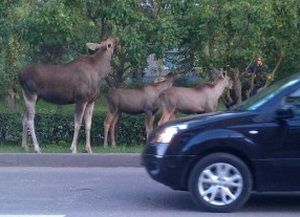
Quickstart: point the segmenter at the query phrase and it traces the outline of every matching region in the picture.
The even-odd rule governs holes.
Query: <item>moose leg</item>
[[[104,147],[107,147],[108,145],[108,135],[110,128],[111,128],[114,117],[114,114],[109,111],[108,112],[107,116],[104,122]]]
[[[72,142],[70,150],[73,152],[71,153],[77,153],[77,143],[79,131],[82,123],[83,115],[87,104],[86,102],[84,103],[77,103],[75,106],[74,123],[74,133]]]
[[[147,135],[147,139],[148,137],[153,130],[153,125],[155,116],[152,114],[150,121],[149,127],[150,126],[149,130],[149,134]]]
[[[146,112],[145,123],[146,134],[147,138],[148,138],[150,134],[153,130],[153,125],[154,117],[152,113],[153,112]]]
[[[164,122],[165,117],[165,113],[164,115],[163,113],[159,121],[158,122],[158,126],[162,125],[165,121]]]
[[[22,115],[22,124],[23,128],[22,139],[22,148],[24,148],[27,153],[29,150],[27,141],[28,137],[28,127],[27,123],[28,119],[28,114],[27,110],[25,110]]]
[[[164,118],[163,123],[166,123],[167,122],[172,118],[173,114],[172,113],[168,113]]]
[[[116,147],[116,138],[115,140],[116,135],[115,133],[116,125],[120,116],[120,113],[116,113],[114,117],[111,125],[110,132],[112,147]]]
[[[165,122],[167,122],[175,119],[176,115],[175,116],[176,111],[175,108],[173,109],[169,112],[167,118],[166,116]]]
[[[92,118],[94,106],[94,102],[93,102],[89,104],[88,104],[85,109],[84,114],[84,118],[86,134],[86,145],[85,149],[88,153],[92,153],[91,145],[90,140],[90,133],[92,122]]]
[[[173,113],[172,113],[169,119],[169,121],[177,119],[176,118],[175,112]]]
[[[26,113],[28,115],[24,115],[27,117],[24,119],[24,123],[26,120],[27,124],[23,124],[23,137],[22,142],[24,142],[25,143],[27,139],[26,140],[24,135],[25,135],[24,131],[27,130],[27,126],[29,128],[32,139],[34,146],[34,150],[36,153],[40,153],[41,152],[40,147],[38,143],[37,138],[35,132],[34,120],[35,116],[35,107],[37,99],[37,95],[32,95],[30,99],[28,98],[27,97],[25,93],[23,91],[24,101],[25,99]]]
[[[161,125],[165,123],[171,119],[173,116],[174,118],[174,111],[172,112],[165,112],[163,113],[161,118],[158,123],[158,125]]]

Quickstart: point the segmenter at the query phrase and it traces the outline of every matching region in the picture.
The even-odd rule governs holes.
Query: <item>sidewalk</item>
[[[25,154],[15,153],[0,153],[0,167],[141,167],[141,154],[137,153],[124,153],[116,154],[118,153],[96,154],[77,154],[55,153],[51,154],[47,153],[38,154],[32,153]]]

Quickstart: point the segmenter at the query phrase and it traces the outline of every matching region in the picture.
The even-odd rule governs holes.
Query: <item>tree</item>
[[[17,1],[3,0],[0,4],[0,25],[2,32],[0,39],[0,88],[5,96],[14,96],[18,87],[16,80],[19,70],[24,66],[32,62],[65,63],[86,52],[85,43],[98,41],[110,35],[116,36],[120,41],[114,56],[112,73],[107,80],[110,86],[120,87],[127,78],[133,75],[138,78],[142,78],[142,72],[146,65],[147,56],[153,53],[162,61],[166,51],[176,48],[180,53],[181,60],[179,65],[187,71],[197,68],[201,76],[209,77],[213,68],[225,68],[231,72],[234,83],[234,90],[227,94],[233,103],[239,103],[250,95],[259,83],[261,88],[268,86],[273,80],[287,75],[298,70],[300,66],[297,60],[300,56],[299,41],[299,14],[300,2],[296,0],[283,1],[279,0],[270,1],[248,0],[233,1],[221,0],[124,0],[21,0]],[[269,68],[267,72],[258,76],[249,75],[246,71],[258,56],[262,56]],[[263,82],[255,82],[259,77]]]
[[[17,82],[18,78],[17,76],[19,71],[23,65],[27,60],[26,54],[27,44],[22,42],[21,36],[18,31],[18,24],[19,22],[27,11],[27,7],[22,8],[23,1],[18,2],[5,0],[0,4],[0,27],[2,31],[2,34],[0,38],[0,78],[0,89],[3,94],[2,97],[5,97],[6,99],[7,106],[12,109],[16,108],[16,101],[20,95],[17,92],[18,87]]]
[[[163,52],[167,49],[176,47],[177,39],[176,35],[177,26],[175,22],[173,22],[173,16],[166,12],[163,4],[154,2],[147,4],[143,1],[131,0],[115,1],[85,1],[83,2],[87,17],[101,30],[100,36],[104,37],[108,35],[113,34],[117,36],[119,40],[119,45],[114,58],[113,67],[113,72],[107,82],[112,86],[120,86],[130,75],[134,74],[141,78],[142,71],[146,66],[146,59],[151,53],[155,53],[159,58],[163,58]],[[96,3],[96,5],[90,6]]]
[[[240,103],[243,99],[247,98],[246,90],[243,89],[245,83],[249,83],[251,88],[253,77],[247,75],[246,70],[255,60],[259,56],[263,56],[270,69],[263,77],[265,83],[264,88],[271,82],[280,68],[285,62],[290,64],[295,68],[300,67],[290,61],[299,55],[299,15],[299,2],[295,0],[282,2],[283,1],[263,1],[253,0],[231,1],[220,0],[216,1],[202,0],[203,1],[192,2],[186,1],[186,4],[192,5],[183,17],[183,21],[187,34],[186,38],[190,39],[189,46],[194,55],[194,65],[202,68],[204,73],[209,72],[211,68],[216,67],[226,68],[230,70],[235,84],[231,95],[236,103]],[[287,56],[292,59],[286,59]]]

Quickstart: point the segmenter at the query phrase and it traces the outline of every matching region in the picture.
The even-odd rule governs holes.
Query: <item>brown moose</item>
[[[222,72],[212,85],[208,83],[199,85],[193,88],[175,87],[171,87],[160,94],[159,98],[161,103],[162,113],[161,119],[159,121],[158,126],[170,120],[175,119],[175,114],[177,111],[181,112],[185,114],[190,114],[212,112],[217,109],[218,101],[222,94],[225,88],[232,88],[232,83],[226,72]]]
[[[178,76],[174,74],[168,74],[164,79],[164,80],[157,83],[149,84],[137,89],[130,89],[118,88],[110,90],[107,96],[108,108],[108,113],[104,123],[104,147],[108,147],[108,133],[110,132],[111,141],[112,147],[116,147],[115,132],[116,124],[122,112],[133,115],[138,114],[145,113],[145,125],[147,137],[153,129],[154,113],[159,109],[159,103],[158,98],[161,92],[172,86],[173,82]]]
[[[68,64],[62,65],[33,64],[26,67],[19,75],[19,80],[21,85],[26,108],[23,114],[23,126],[22,147],[28,150],[27,138],[28,136],[28,127],[33,141],[35,152],[40,153],[41,150],[36,137],[34,121],[36,103],[40,98],[52,103],[61,105],[70,104],[75,104],[74,123],[74,133],[71,148],[72,153],[77,153],[77,143],[78,135],[82,121],[84,118],[86,133],[86,151],[92,153],[90,142],[90,133],[94,103],[99,93],[100,82],[107,76],[111,69],[111,60],[115,45],[115,39],[111,37],[99,44],[95,43],[87,43],[87,47],[97,51],[93,55],[87,56],[82,56]]]

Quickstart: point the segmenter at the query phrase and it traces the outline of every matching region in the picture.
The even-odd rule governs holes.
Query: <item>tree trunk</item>
[[[16,109],[17,93],[11,88],[10,87],[7,91],[7,94],[5,99],[6,103],[6,106],[10,109],[16,110],[14,109]]]
[[[124,70],[122,66],[122,68],[118,68],[120,69],[116,71],[115,79],[116,83],[116,86],[119,87],[120,87],[124,80],[123,74],[124,76]]]
[[[110,88],[112,88],[116,87],[115,81],[113,79],[113,77],[112,79],[109,75],[109,77],[105,78],[105,80]]]
[[[283,59],[283,55],[281,55],[275,67],[272,72],[267,75],[266,81],[263,87],[259,88],[257,92],[259,92],[263,90],[269,86],[273,81],[275,77],[275,75]]]
[[[233,69],[233,87],[235,98],[236,103],[235,104],[239,105],[242,101],[242,87],[240,77],[240,70],[238,68],[234,68],[236,69]]]
[[[256,74],[254,73],[252,73],[249,81],[249,88],[250,89],[246,90],[246,99],[247,99],[252,95],[254,88],[255,84],[254,83],[256,76]]]
[[[104,16],[101,20],[101,32],[100,41],[104,40],[106,38],[108,31],[108,25],[106,21],[106,19]]]
[[[203,52],[206,57],[210,57],[210,47],[209,43],[205,43],[205,44],[202,49],[203,49]]]
[[[235,103],[231,96],[230,91],[231,90],[227,90],[225,94],[221,99],[227,109],[228,109],[235,104]]]

